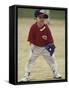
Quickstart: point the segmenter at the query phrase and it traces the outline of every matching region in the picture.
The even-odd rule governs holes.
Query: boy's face
[[[45,18],[43,17],[37,17],[36,20],[38,23],[44,23],[45,22]]]

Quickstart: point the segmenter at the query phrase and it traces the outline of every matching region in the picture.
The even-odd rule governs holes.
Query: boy
[[[49,28],[47,24],[45,24],[45,19],[48,19],[48,16],[45,12],[45,10],[39,9],[37,11],[36,9],[34,16],[35,14],[36,22],[36,23],[31,26],[28,38],[29,44],[30,42],[31,51],[31,55],[28,61],[27,65],[25,69],[25,73],[24,76],[23,81],[29,81],[30,79],[30,75],[32,67],[32,66],[39,55],[42,55],[49,65],[51,69],[53,72],[54,78],[58,79],[61,78],[61,75],[59,74],[57,65],[54,54],[55,48],[54,41],[51,33]]]

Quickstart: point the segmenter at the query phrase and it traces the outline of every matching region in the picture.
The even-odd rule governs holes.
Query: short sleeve
[[[34,28],[32,27],[31,26],[28,37],[28,41],[31,43],[34,43]]]
[[[48,33],[47,31],[48,38],[48,40],[49,38],[48,43],[54,43],[53,37],[51,31],[49,27],[47,25],[47,27]]]

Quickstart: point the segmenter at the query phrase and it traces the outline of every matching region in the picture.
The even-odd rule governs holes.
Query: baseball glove
[[[48,50],[48,51],[50,54],[52,56],[54,52],[56,47],[55,46],[54,44],[49,44],[45,46],[45,49]]]

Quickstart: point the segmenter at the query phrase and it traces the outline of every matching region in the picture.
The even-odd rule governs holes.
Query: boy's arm
[[[52,56],[54,52],[56,47],[54,43],[54,42],[51,31],[50,30],[48,26],[48,32],[49,44],[45,46],[47,47],[45,47],[49,52],[51,56]]]
[[[32,26],[29,32],[28,39],[27,41],[29,41],[29,45],[34,44],[34,31]]]
[[[28,41],[29,41],[29,45],[32,50],[33,48],[34,44],[33,46],[34,42],[34,32],[33,27],[31,27],[29,33],[27,42]]]
[[[47,35],[48,33],[48,38],[49,40],[48,39],[49,43],[54,43],[54,40],[50,29],[47,25],[48,30]]]

